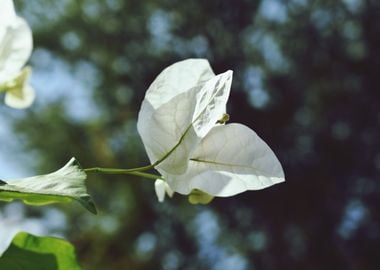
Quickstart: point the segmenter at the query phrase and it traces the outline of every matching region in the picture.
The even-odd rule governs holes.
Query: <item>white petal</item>
[[[202,138],[214,127],[216,123],[223,115],[226,111],[226,104],[229,97],[232,80],[232,76],[233,72],[229,70],[210,79],[196,95],[196,99],[197,103],[194,112],[192,121],[195,130],[198,135]]]
[[[179,79],[185,70],[184,63],[191,63],[189,70],[191,77],[196,78],[188,84],[192,87],[186,90],[181,80],[176,81],[169,76],[171,81],[166,83],[164,79],[159,79],[160,83],[154,83],[151,85],[161,85],[149,89],[144,100],[139,114],[138,125],[138,130],[143,142],[148,155],[152,164],[161,159],[170,152],[170,156],[157,166],[157,168],[173,174],[180,174],[185,172],[187,167],[189,157],[202,138],[215,124],[225,112],[231,84],[232,76],[231,71],[213,77],[206,82],[198,78],[205,78],[204,73],[199,72],[194,77],[194,63],[198,61],[200,70],[205,69],[205,60],[190,60],[180,62],[179,67]],[[169,71],[163,72],[174,76],[176,64],[170,67]],[[168,95],[171,97],[165,104],[155,95],[163,95],[163,100],[167,100]],[[179,89],[176,96],[171,96],[177,91],[174,89]],[[194,86],[195,81],[200,83]],[[167,85],[167,90],[163,86]]]
[[[191,123],[196,102],[195,96],[198,89],[201,89],[206,81],[215,76],[207,60],[203,59],[190,59],[178,62],[164,69],[153,82],[147,91],[139,113],[137,125],[138,131],[141,137],[150,160],[152,164],[163,157],[176,145]],[[165,162],[170,166],[160,165],[174,173],[186,171],[188,151],[177,151],[171,155],[171,159]],[[194,147],[187,147],[188,150]]]
[[[186,92],[195,87],[198,87],[210,79],[215,76],[207,60],[205,59],[189,59],[172,64],[163,70],[152,83],[146,93],[145,99],[155,110],[166,103],[174,97],[181,93]]]
[[[166,187],[167,183],[164,181],[160,179],[157,179],[155,182],[155,191],[159,202],[163,202],[165,198]]]
[[[162,158],[176,146],[191,124],[192,118],[192,113],[196,104],[195,91],[188,91],[180,94],[156,110],[145,99],[142,105],[139,115],[137,128],[142,140],[151,163],[153,164]],[[191,126],[186,135],[188,138],[181,143],[181,147],[177,149],[162,163],[157,167],[174,173],[180,173],[185,171],[187,164],[190,151],[193,151],[193,144],[199,141]]]
[[[16,17],[16,15],[14,7],[13,0],[1,0],[0,3],[0,26],[3,26],[11,24]]]
[[[192,120],[194,108],[196,105],[195,97],[197,90],[201,89],[205,82],[215,76],[207,60],[203,59],[190,59],[178,62],[164,69],[152,83],[147,91],[139,113],[137,127],[151,161],[153,163],[159,159],[169,151],[170,151],[189,126]]]
[[[256,190],[265,188],[284,181],[284,174],[280,163],[273,152],[265,142],[257,136],[255,132],[243,125],[239,124],[230,124],[223,126],[218,126],[213,128],[202,141],[193,154],[193,158],[189,165],[187,172],[181,176],[173,175],[164,175],[167,179],[170,186],[174,191],[184,194],[188,194],[194,189],[199,189],[212,195],[221,197],[230,196],[249,190]]]
[[[186,171],[189,161],[190,156],[205,135],[215,126],[217,121],[226,112],[226,105],[229,95],[232,78],[232,71],[228,71],[224,73],[216,76],[208,81],[200,90],[195,87],[190,91],[179,95],[156,111],[152,119],[156,120],[157,125],[150,124],[150,128],[155,127],[155,131],[159,133],[161,131],[163,136],[159,136],[160,140],[156,137],[155,143],[162,145],[162,142],[168,142],[163,152],[158,153],[157,157],[162,157],[175,147],[175,150],[161,163],[156,168],[172,174],[182,174]],[[165,121],[165,119],[174,119],[174,121]],[[192,115],[192,120],[188,119]],[[151,135],[156,135],[153,131]]]
[[[24,65],[25,65],[31,54],[32,48],[33,47],[32,40],[32,33],[30,28],[24,19],[17,17],[13,23],[13,24],[7,27],[3,37],[0,41],[0,83],[13,79]]]
[[[170,187],[166,181],[165,184],[165,189],[166,193],[170,198],[173,197],[174,193],[174,192]]]

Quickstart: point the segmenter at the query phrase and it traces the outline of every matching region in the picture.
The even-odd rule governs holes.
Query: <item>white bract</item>
[[[11,107],[20,109],[28,107],[33,103],[35,96],[34,91],[28,83],[30,72],[29,68],[23,68],[30,57],[33,45],[32,42],[32,33],[30,27],[24,19],[16,15],[12,0],[1,0],[0,3],[0,92],[5,92],[5,103]]]
[[[174,64],[166,68],[154,81],[149,88],[142,104],[138,119],[138,130],[150,160],[157,170],[161,173],[165,180],[156,180],[156,191],[159,201],[163,201],[165,190],[169,194],[168,190],[187,195],[198,190],[213,196],[225,197],[230,196],[249,190],[256,190],[265,188],[277,183],[284,181],[284,174],[280,163],[268,145],[262,140],[249,128],[240,124],[218,124],[225,120],[226,107],[232,80],[232,70],[218,75],[214,74],[207,60],[201,59],[189,59]]]

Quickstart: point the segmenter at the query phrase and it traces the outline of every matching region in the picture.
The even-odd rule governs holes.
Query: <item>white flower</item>
[[[201,59],[190,59],[173,64],[165,69],[155,80],[148,89],[139,114],[138,123],[138,130],[150,160],[155,167],[163,176],[172,191],[187,195],[194,194],[193,190],[199,190],[211,196],[218,196],[222,197],[231,196],[245,191],[262,189],[277,183],[284,181],[284,174],[280,163],[270,148],[249,128],[240,124],[219,125],[225,119],[226,107],[232,80],[232,70],[218,75],[214,74],[207,60]],[[159,199],[164,196],[161,188]]]
[[[30,73],[30,69],[25,70],[23,68],[30,56],[33,47],[32,40],[32,33],[30,28],[26,21],[22,18],[17,16],[14,9],[13,0],[1,0],[0,3],[0,92],[5,92],[5,102],[8,106],[21,109],[30,106],[34,99],[34,91],[28,83],[28,78]]]

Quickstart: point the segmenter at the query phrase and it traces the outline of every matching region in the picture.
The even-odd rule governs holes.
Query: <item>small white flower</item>
[[[174,192],[166,182],[160,179],[157,179],[155,182],[155,191],[159,202],[163,202],[166,194],[170,197],[172,197],[174,193]]]
[[[150,160],[155,167],[163,176],[171,190],[185,195],[191,194],[190,202],[207,202],[214,196],[225,197],[234,195],[248,190],[256,190],[265,188],[277,183],[284,181],[284,174],[280,163],[268,145],[262,140],[249,128],[240,124],[224,124],[228,118],[226,114],[226,107],[232,80],[232,70],[218,75],[214,74],[207,60],[201,59],[190,59],[173,64],[165,69],[155,80],[148,89],[139,114],[138,123],[138,130]],[[161,181],[159,192],[156,191],[160,202],[165,194]],[[198,190],[202,193],[193,192]]]
[[[0,3],[0,92],[5,92],[5,102],[8,106],[21,109],[30,106],[34,99],[34,91],[28,83],[28,79],[30,72],[29,68],[26,72],[23,68],[31,54],[33,45],[32,42],[32,33],[30,28],[26,21],[22,18],[17,16],[14,9],[13,0],[1,0]]]

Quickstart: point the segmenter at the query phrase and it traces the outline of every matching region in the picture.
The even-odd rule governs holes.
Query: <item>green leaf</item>
[[[91,198],[86,189],[85,184],[86,175],[75,158],[72,158],[64,167],[52,173],[44,175],[37,176],[14,180],[0,181],[0,200],[5,201],[12,201],[15,199],[21,199],[24,203],[34,205],[44,205],[54,203],[67,203],[75,200],[82,204],[86,209],[95,214],[97,213],[95,206]]]
[[[80,270],[81,268],[77,261],[75,253],[75,248],[68,242],[62,239],[51,237],[38,237],[25,232],[21,232],[16,235],[8,248],[0,258],[0,269],[13,270],[69,270]]]

